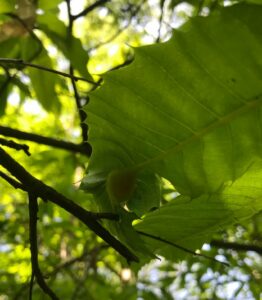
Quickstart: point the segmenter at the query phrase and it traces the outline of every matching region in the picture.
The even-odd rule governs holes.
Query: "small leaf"
[[[36,39],[29,35],[30,36],[25,36],[20,38],[20,45],[21,53],[20,58],[25,61],[31,61],[37,57],[40,53],[42,49],[42,47],[41,43],[36,40]]]
[[[47,111],[59,111],[60,105],[58,98],[55,91],[55,85],[58,79],[58,75],[52,74],[43,70],[33,68],[29,68],[28,71],[32,85],[36,95],[37,99]],[[41,55],[33,62],[36,64],[43,65],[43,66],[52,68],[52,64],[50,59],[48,56],[46,51],[42,51]]]
[[[10,38],[6,40],[0,42],[0,57],[7,58],[17,58],[20,52],[20,49],[19,38]]]
[[[68,38],[67,29],[63,22],[57,19],[52,18],[52,23],[49,23],[49,15],[45,16],[39,16],[38,20],[40,29],[44,30],[43,31],[51,40],[72,64],[75,69],[78,70],[81,75],[87,79],[92,79],[91,75],[88,72],[87,67],[87,63],[89,59],[88,53],[84,49],[81,42],[79,38],[73,37]]]

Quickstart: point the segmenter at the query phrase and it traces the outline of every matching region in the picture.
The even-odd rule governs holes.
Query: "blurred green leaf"
[[[42,47],[41,42],[37,40],[30,35],[28,36],[27,36],[20,38],[20,43],[21,53],[20,58],[24,60],[25,61],[29,61],[29,62],[36,58],[40,53],[42,49]]]
[[[34,68],[29,68],[28,71],[32,85],[36,95],[36,99],[41,103],[44,108],[48,111],[58,112],[60,108],[60,104],[57,95],[55,91],[55,86],[58,79],[57,75],[41,70]],[[34,63],[47,67],[52,68],[51,60],[48,56],[46,51],[42,51],[41,55],[36,59],[35,58]]]
[[[18,58],[18,56],[20,52],[19,38],[11,38],[4,41],[0,42],[0,57],[7,58]]]
[[[1,0],[0,5],[0,12],[1,14],[4,13],[10,12],[14,10],[15,8],[16,1],[14,0]]]
[[[39,0],[38,3],[38,8],[45,10],[49,10],[52,9],[57,8],[58,5],[62,2],[64,1],[62,0]]]
[[[88,53],[84,49],[82,45],[81,40],[75,37],[68,37],[67,29],[63,22],[57,19],[54,19],[51,14],[47,15],[39,16],[38,20],[40,28],[51,40],[65,56],[65,57],[69,59],[75,69],[78,70],[81,75],[87,79],[92,79],[91,75],[88,72],[87,67],[87,63],[89,59]],[[48,20],[52,19],[51,24]]]

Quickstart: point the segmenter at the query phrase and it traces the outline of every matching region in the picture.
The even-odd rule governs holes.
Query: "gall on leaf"
[[[114,206],[117,205],[124,205],[132,196],[134,192],[136,185],[136,178],[137,173],[133,170],[113,170],[108,176],[106,183],[106,189],[109,196],[111,202]]]

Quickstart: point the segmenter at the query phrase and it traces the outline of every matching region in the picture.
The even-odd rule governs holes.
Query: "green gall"
[[[128,170],[114,170],[109,174],[107,179],[106,186],[107,192],[112,203],[115,204],[126,203],[131,197],[135,189],[136,181],[136,172]]]

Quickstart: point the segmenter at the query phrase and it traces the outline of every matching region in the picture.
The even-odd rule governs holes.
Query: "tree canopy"
[[[0,212],[0,299],[253,299],[261,298],[262,272],[262,230],[261,226],[262,194],[261,116],[262,90],[262,4],[260,0],[244,1],[181,1],[37,0],[2,0],[0,4],[0,186],[1,193]]]

